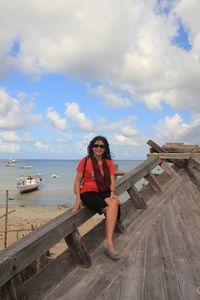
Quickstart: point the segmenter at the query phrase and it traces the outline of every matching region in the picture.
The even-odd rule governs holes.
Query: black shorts
[[[112,191],[108,190],[104,192],[92,192],[94,191],[82,193],[80,196],[81,196],[81,200],[86,207],[95,212],[100,214],[100,216],[103,212],[103,209],[107,206],[107,202],[106,204],[105,199],[110,197],[111,192]]]

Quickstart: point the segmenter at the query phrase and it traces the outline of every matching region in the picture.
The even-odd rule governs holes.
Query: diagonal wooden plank
[[[163,284],[161,268],[161,258],[159,248],[158,238],[155,229],[155,224],[148,235],[147,245],[146,256],[145,276],[144,295],[144,299],[164,300],[165,298],[164,288]]]
[[[181,295],[179,287],[179,284],[176,272],[175,264],[173,258],[169,242],[166,228],[165,224],[170,220],[168,220],[168,216],[169,215],[164,212],[162,217],[156,229],[157,235],[158,235],[159,247],[161,258],[161,267],[163,284],[164,288],[165,298],[168,299],[172,299],[181,300]]]

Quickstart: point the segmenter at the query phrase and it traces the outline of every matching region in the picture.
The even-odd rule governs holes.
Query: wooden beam
[[[136,186],[132,186],[132,187],[127,190],[127,191],[135,205],[138,209],[143,209],[147,208],[147,205],[146,204],[139,193],[135,187]]]
[[[189,161],[193,164],[196,169],[200,171],[200,158],[198,158],[194,155],[192,155]]]
[[[141,179],[145,177],[149,172],[150,171],[154,169],[155,167],[161,163],[161,160],[159,158],[151,159],[152,158],[145,160],[145,161],[135,168],[131,170],[119,179],[116,184],[116,193],[119,195],[126,191],[131,187],[137,182]]]
[[[161,164],[162,169],[172,178],[175,177],[179,177],[178,173],[170,166],[169,167],[169,163],[168,165],[164,160]]]
[[[165,150],[153,141],[151,140],[150,139],[147,143],[151,148],[152,146],[152,149],[156,152],[160,153],[167,152],[166,150]]]
[[[78,264],[87,268],[89,268],[92,264],[91,259],[89,255],[86,247],[82,241],[81,238],[81,236],[78,230],[76,228],[76,230],[66,237],[65,236],[65,240],[68,246],[69,250],[73,253],[76,258]]]
[[[161,159],[176,160],[181,160],[186,159],[186,160],[190,159],[191,155],[191,153],[151,153],[147,155],[148,157],[157,158],[157,157]]]
[[[163,149],[167,150],[165,151],[172,153],[170,152],[175,153],[183,153],[187,152],[194,153],[200,153],[200,147],[196,146],[187,145],[174,147],[170,146],[163,145]]]
[[[151,172],[149,172],[149,174],[145,177],[148,181],[149,183],[152,187],[155,192],[160,192],[164,190],[163,186],[160,183],[156,176]]]
[[[155,152],[161,153],[165,152],[164,153],[168,152],[166,150],[162,148],[157,144],[154,141],[150,140],[146,143],[151,147],[152,147],[152,150],[153,148]],[[174,163],[178,166],[178,167],[183,168],[185,167],[185,163],[183,161],[175,160],[171,159],[173,160],[169,160]]]
[[[186,145],[184,143],[180,142],[174,143],[176,142],[172,143],[166,143],[167,146],[181,146]]]
[[[80,210],[75,214],[74,214],[69,210],[39,228],[38,228],[6,249],[0,253],[0,287],[16,275],[22,270],[44,253],[56,244],[61,240],[68,235],[73,232],[75,227],[77,228],[94,215],[92,212],[85,208]]]

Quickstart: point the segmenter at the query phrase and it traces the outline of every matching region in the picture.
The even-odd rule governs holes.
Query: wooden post
[[[28,298],[24,293],[24,287],[22,279],[20,275],[21,274],[17,274],[14,278],[11,279],[10,284],[10,288],[12,289],[13,295],[16,298],[11,298],[14,300],[14,299],[19,300],[27,300]]]
[[[151,172],[149,172],[149,174],[145,177],[148,181],[151,186],[155,192],[159,192],[163,191],[163,186],[161,184],[158,180],[156,176]]]
[[[171,178],[175,177],[179,177],[178,173],[164,161],[162,161],[161,166],[161,167]]]
[[[135,205],[138,209],[142,209],[147,208],[147,205],[146,204],[139,193],[135,187],[136,186],[133,186],[127,190],[128,193],[133,201]]]
[[[76,228],[73,232],[66,237],[65,236],[65,240],[67,244],[69,249],[75,256],[79,264],[84,267],[87,268],[91,267],[92,263],[91,264],[91,259],[87,251],[86,247],[81,240],[81,236],[78,230]]]
[[[4,248],[7,248],[7,234],[8,220],[8,190],[6,190],[6,204],[5,219],[5,229],[4,233],[5,231],[4,240]]]

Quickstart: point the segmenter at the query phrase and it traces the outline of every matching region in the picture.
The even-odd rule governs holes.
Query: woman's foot
[[[119,260],[120,258],[120,256],[118,252],[112,247],[107,244],[105,240],[104,243],[104,252],[107,256],[113,260]]]

